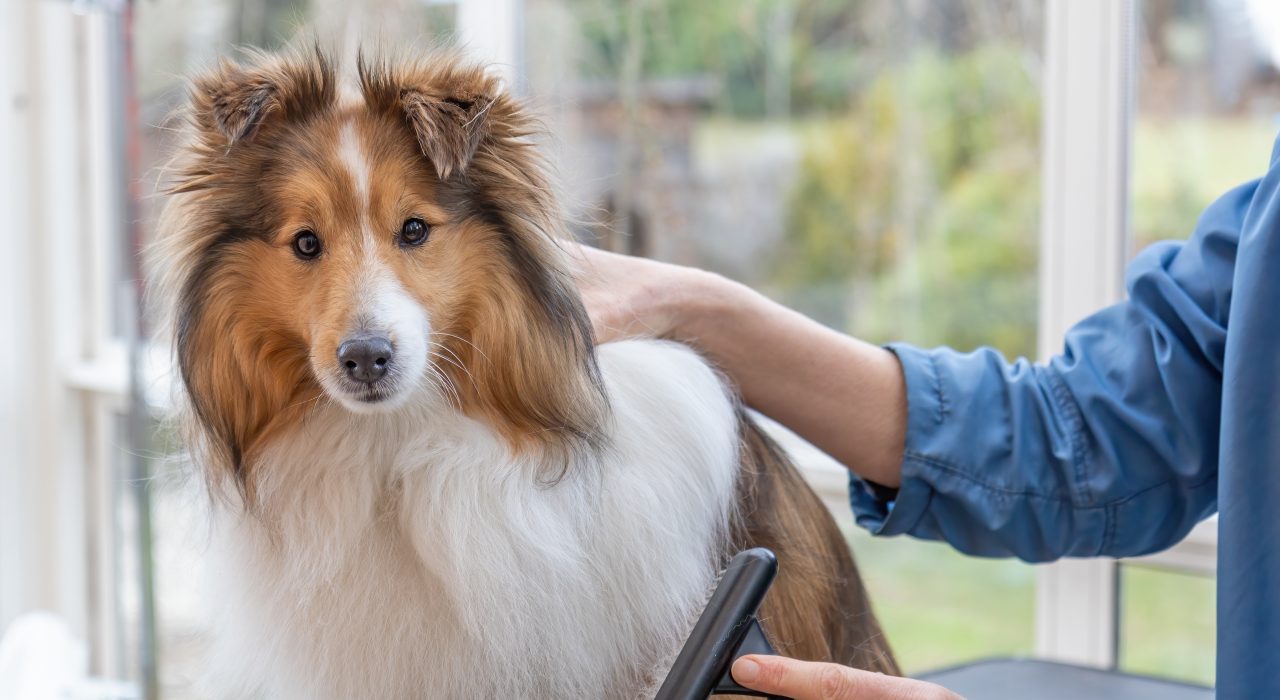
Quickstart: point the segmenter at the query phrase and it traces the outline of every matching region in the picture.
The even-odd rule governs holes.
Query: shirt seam
[[[1084,420],[1063,379],[1053,367],[1047,366],[1045,371],[1051,386],[1051,395],[1055,403],[1063,414],[1071,447],[1072,463],[1072,475],[1076,491],[1080,494],[1082,503],[1096,505],[1092,491],[1088,485],[1087,465],[1090,458],[1090,448],[1083,436],[1084,430]]]
[[[1092,556],[1097,557],[1112,549],[1118,527],[1118,514],[1119,504],[1107,504],[1104,514],[1104,532],[1098,547]]]
[[[941,372],[937,360],[936,353],[929,353],[930,372],[934,391],[937,402],[936,422],[940,425],[945,423],[948,417],[950,412],[941,377]]]
[[[1064,498],[1058,495],[1047,495],[1036,491],[1007,489],[987,483],[974,476],[957,466],[944,460],[909,450],[905,450],[904,458],[922,463],[952,475],[960,477],[973,484],[989,491],[1009,496],[1019,496],[1032,497],[1047,501],[1066,503],[1076,508],[1085,509],[1096,509],[1104,507],[1099,505],[1091,506],[1078,506],[1069,498]]]
[[[1133,501],[1147,494],[1148,492],[1174,484],[1177,480],[1171,478],[1144,488],[1119,500],[1113,501],[1107,504],[1109,521],[1107,530],[1104,545],[1098,554],[1113,549],[1118,528],[1119,513],[1120,509],[1126,507]],[[1186,491],[1196,491],[1209,485],[1219,478],[1216,472],[1187,488]]]
[[[1093,510],[1125,506],[1131,501],[1144,495],[1148,492],[1174,483],[1177,479],[1168,479],[1151,485],[1117,500],[1111,500],[1104,503],[1089,505],[1076,505],[1068,498],[1027,490],[1013,490],[989,484],[970,474],[956,465],[941,459],[906,449],[903,459],[922,463],[961,478],[987,490],[1011,496],[1029,496],[1048,501],[1055,501],[1069,503],[1080,510]],[[1200,489],[1212,483],[1219,475],[1214,474],[1190,486],[1189,490]]]

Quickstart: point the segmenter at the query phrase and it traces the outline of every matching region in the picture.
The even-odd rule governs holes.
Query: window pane
[[[1219,195],[1240,183],[1259,177],[1265,171],[1277,129],[1280,44],[1280,6],[1269,0],[1219,2],[1212,0],[1144,0],[1141,5],[1137,87],[1137,112],[1133,156],[1132,254],[1156,240],[1188,237],[1201,211]]]
[[[941,0],[905,3],[894,0],[734,0],[618,2],[606,0],[529,0],[526,7],[529,91],[545,114],[580,238],[612,249],[712,269],[747,283],[837,329],[875,341],[903,339],[924,345],[950,344],[967,350],[988,343],[1012,355],[1034,355],[1036,331],[1042,4],[1037,0]],[[874,541],[860,532],[851,536],[889,634],[909,672],[993,654],[1031,653],[1033,570],[1025,564],[968,559],[940,545],[907,540]]]
[[[1120,669],[1127,671],[1210,685],[1214,683],[1215,661],[1215,583],[1214,578],[1134,565],[1121,566]]]
[[[913,540],[874,538],[862,529],[848,526],[848,538],[871,593],[875,609],[904,672],[911,673],[945,667],[981,657],[1030,655],[1035,647],[1033,626],[1035,569],[1015,560],[990,560],[964,556],[946,544]]]

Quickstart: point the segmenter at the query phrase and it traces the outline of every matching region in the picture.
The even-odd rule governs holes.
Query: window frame
[[[25,412],[20,397],[26,388],[24,378],[6,374],[0,381],[0,441],[8,458],[0,458],[0,538],[0,631],[25,610],[30,596],[26,563],[31,536],[26,535],[26,523],[30,522],[24,497],[29,475],[20,465],[28,461],[30,442],[16,419]],[[0,65],[0,150],[11,155],[0,161],[0,200],[15,231],[29,227],[33,213],[29,204],[27,165],[31,160],[30,143],[22,137],[30,131],[32,121],[29,115],[30,83],[23,59],[31,51],[26,40],[32,14],[28,3],[7,3],[0,7],[0,46],[6,47]],[[30,322],[16,301],[24,297],[30,283],[25,274],[27,259],[32,256],[29,239],[10,236],[8,254],[0,258],[0,323],[9,328],[21,329]],[[0,356],[10,363],[14,360],[8,347],[0,347]]]
[[[1074,323],[1123,297],[1123,265],[1128,223],[1130,130],[1132,125],[1132,81],[1134,41],[1134,8],[1132,0],[1047,0],[1045,28],[1045,71],[1042,116],[1042,195],[1038,346],[1041,361],[1060,351],[1063,336]],[[1036,589],[1036,653],[1037,657],[1114,669],[1117,655],[1118,585],[1116,562],[1110,559],[1068,559],[1038,567]]]
[[[26,311],[4,322],[28,347],[47,348],[46,362],[31,364],[12,390],[0,395],[4,413],[16,417],[9,427],[16,459],[0,459],[0,483],[14,486],[0,490],[0,533],[14,533],[14,537],[0,537],[0,633],[17,615],[44,609],[58,615],[74,634],[89,641],[89,672],[114,677],[123,671],[123,629],[118,597],[117,558],[120,534],[115,521],[119,480],[111,465],[125,451],[116,429],[118,416],[128,410],[128,363],[125,342],[112,329],[117,271],[125,238],[122,193],[121,107],[113,100],[113,58],[123,43],[121,4],[104,2],[76,4],[54,0],[4,5],[3,42],[17,55],[1,68],[7,101],[3,137],[14,139],[13,157],[0,175],[18,234],[0,264],[6,295]]]

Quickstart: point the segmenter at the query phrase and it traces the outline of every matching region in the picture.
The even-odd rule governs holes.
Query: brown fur
[[[359,63],[359,96],[340,96],[333,67],[318,50],[315,54],[254,55],[246,66],[227,61],[194,82],[188,118],[191,138],[174,165],[175,178],[157,257],[167,268],[154,293],[170,297],[178,363],[191,405],[189,445],[214,490],[255,511],[256,456],[278,430],[305,420],[310,405],[325,398],[315,372],[335,364],[335,349],[351,326],[364,230],[381,232],[375,255],[432,313],[432,364],[445,373],[460,409],[495,426],[515,450],[535,450],[545,457],[548,482],[560,478],[580,451],[600,449],[609,415],[584,307],[561,261],[562,218],[531,139],[536,125],[485,71],[447,56]],[[803,658],[835,661],[896,674],[897,669],[874,617],[846,544],[825,509],[780,450],[743,414],[743,464],[739,487],[740,519],[734,524],[732,547],[770,546],[782,561],[781,574],[763,608],[765,630],[781,653]],[[357,201],[358,185],[333,152],[345,129],[354,129],[370,160],[369,205]],[[402,221],[411,216],[426,220],[432,236],[419,248],[401,250],[392,241]],[[313,230],[324,240],[323,266],[293,256],[290,246],[298,230]]]
[[[741,411],[739,422],[742,433],[742,469],[738,484],[739,519],[733,525],[731,551],[735,552],[752,547],[766,547],[774,551],[780,562],[779,574],[761,607],[760,620],[770,642],[783,655],[815,661],[827,661],[895,675],[900,673],[890,647],[874,615],[867,593],[845,540],[829,512],[778,445],[747,415]]]

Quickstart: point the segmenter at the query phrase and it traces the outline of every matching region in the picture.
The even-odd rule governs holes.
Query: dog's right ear
[[[268,114],[279,109],[280,105],[277,87],[263,76],[248,73],[239,66],[225,61],[215,76],[206,76],[206,80],[198,84],[198,88],[209,103],[207,115],[210,125],[225,137],[230,145],[251,137]]]
[[[195,79],[192,88],[192,114],[197,127],[209,137],[225,146],[251,141],[263,125],[271,121],[304,118],[329,108],[335,100],[335,79],[331,61],[317,48],[311,55],[285,53],[277,56],[252,55],[253,61],[248,67],[224,58],[214,70]]]

